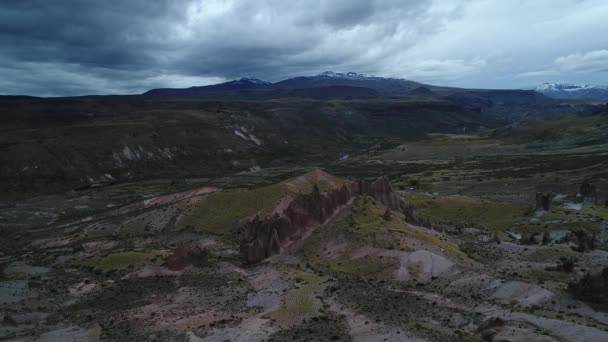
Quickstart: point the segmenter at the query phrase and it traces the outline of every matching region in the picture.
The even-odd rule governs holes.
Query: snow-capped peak
[[[566,83],[543,83],[536,88],[537,91],[548,90],[555,90],[574,91],[584,89],[608,89],[608,86],[588,85],[578,85]]]
[[[329,77],[333,78],[354,79],[371,79],[378,78],[378,77],[371,75],[364,74],[352,72],[343,73],[339,73],[331,71],[326,71],[316,76],[319,77]]]
[[[551,97],[562,98],[580,98],[603,99],[608,99],[608,86],[592,85],[579,85],[564,83],[544,83],[535,88],[536,91]]]
[[[266,85],[270,85],[271,83],[266,81],[255,78],[250,78],[244,77],[240,79],[232,81],[232,83],[237,84],[245,84],[250,83],[248,84]]]
[[[542,84],[536,87],[535,90],[537,91],[556,90],[560,89],[565,86],[572,86],[568,84],[548,83],[542,83]]]

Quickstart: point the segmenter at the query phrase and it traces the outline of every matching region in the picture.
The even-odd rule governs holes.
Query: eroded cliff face
[[[245,226],[240,246],[240,253],[242,260],[246,263],[256,263],[279,252],[293,242],[302,238],[308,233],[324,223],[350,203],[352,199],[359,195],[368,196],[387,206],[391,210],[405,213],[406,219],[411,211],[403,198],[393,191],[387,177],[381,177],[374,181],[343,181],[340,186],[329,187],[324,190],[320,190],[319,185],[314,183],[310,192],[300,193],[293,196],[288,205],[283,205],[281,210],[274,210],[272,214],[261,216],[257,216],[248,222]],[[317,170],[317,174],[325,174]]]
[[[402,212],[407,216],[405,217],[411,216],[411,207],[407,205],[404,197],[395,192],[392,187],[387,176],[382,176],[374,181],[373,182],[362,180],[358,182],[357,194],[364,196],[368,196],[376,200],[384,205],[388,208],[394,211]]]

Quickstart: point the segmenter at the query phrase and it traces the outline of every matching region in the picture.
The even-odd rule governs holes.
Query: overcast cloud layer
[[[432,84],[482,88],[528,88],[543,82],[564,82],[608,85],[608,1],[602,0],[330,0],[132,0],[126,1],[24,0],[0,2],[0,94],[25,94],[43,96],[137,93],[156,87],[183,87],[216,83],[245,76],[274,81],[298,75],[312,75],[327,70],[346,72],[351,71],[409,79]]]

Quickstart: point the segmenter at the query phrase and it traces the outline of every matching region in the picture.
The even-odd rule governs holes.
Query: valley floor
[[[2,276],[0,280],[1,339],[21,341],[296,341],[608,341],[608,314],[601,294],[579,291],[575,284],[586,274],[608,266],[608,143],[605,139],[606,121],[582,123],[578,128],[566,119],[552,128],[560,133],[558,139],[530,125],[517,127],[504,136],[499,132],[483,135],[430,135],[427,139],[384,148],[374,148],[343,160],[319,165],[335,176],[358,179],[389,175],[394,191],[404,198],[413,215],[390,211],[372,197],[357,196],[328,220],[265,261],[252,265],[244,263],[239,253],[243,225],[257,215],[277,213],[289,191],[308,193],[337,186],[334,179],[316,170],[313,164],[295,168],[269,168],[217,179],[192,179],[177,183],[163,180],[122,184],[27,199],[0,207]]]

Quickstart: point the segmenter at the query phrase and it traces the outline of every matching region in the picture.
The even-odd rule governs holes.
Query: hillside
[[[461,341],[503,340],[602,340],[608,327],[606,316],[588,298],[604,298],[600,290],[589,289],[583,282],[588,269],[608,262],[600,236],[608,212],[595,206],[592,197],[572,210],[577,195],[565,190],[560,198],[547,201],[548,210],[530,211],[534,204],[464,195],[441,195],[397,190],[386,177],[369,180],[340,178],[318,169],[270,184],[236,189],[201,186],[184,191],[151,196],[81,217],[67,217],[38,229],[7,229],[0,239],[4,256],[1,298],[7,305],[0,337],[9,339],[40,334],[42,339],[63,338],[87,340],[173,340],[183,338],[192,341],[256,340],[291,341],[304,338],[317,341],[390,340],[448,341],[456,336]],[[102,200],[102,192],[93,192],[71,199],[79,204]]]
[[[530,117],[505,126],[487,116],[419,89],[417,98],[368,98],[321,100],[298,98],[259,101],[125,97],[90,97],[57,99],[15,98],[3,103],[2,157],[4,197],[0,203],[0,300],[6,304],[0,329],[0,339],[39,337],[43,339],[133,340],[194,341],[254,340],[290,341],[304,339],[319,341],[385,340],[468,341],[496,340],[557,341],[603,340],[608,325],[602,266],[608,264],[607,106],[595,106],[584,112],[554,118]]]
[[[118,182],[160,178],[171,179],[210,177],[286,165],[309,164],[319,165],[392,139],[411,139],[433,132],[452,133],[477,130],[481,127],[496,127],[500,122],[445,100],[365,98],[364,94],[375,95],[364,89],[356,88],[356,100],[320,100],[293,98],[269,101],[245,101],[178,99],[153,99],[137,96],[39,99],[19,98],[2,102],[0,149],[2,188],[3,196],[24,195],[32,191],[51,192]],[[331,90],[342,95],[353,94],[352,89],[337,87]],[[322,99],[326,93],[322,91],[315,95]]]

